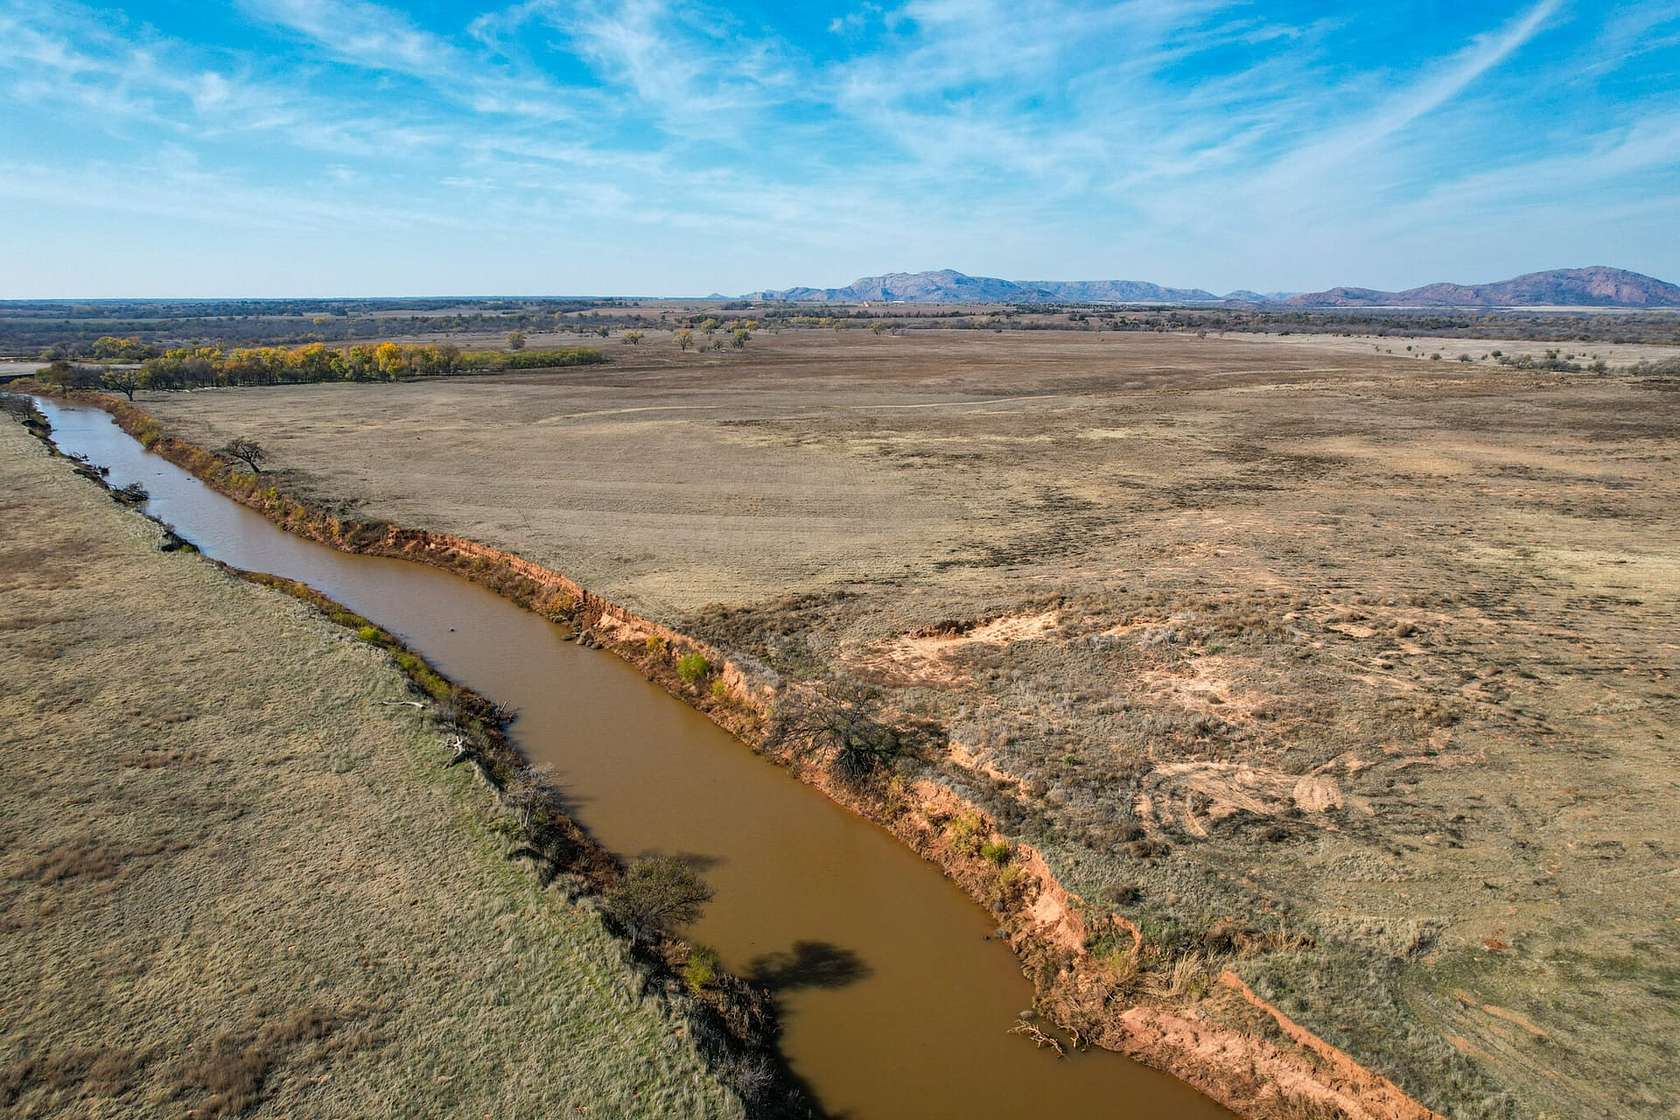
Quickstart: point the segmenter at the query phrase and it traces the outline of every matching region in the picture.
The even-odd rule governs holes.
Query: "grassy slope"
[[[230,1114],[254,1103],[257,1115],[544,1115],[738,1115],[667,1018],[637,995],[618,948],[589,912],[563,907],[501,856],[466,768],[443,771],[438,737],[415,710],[382,703],[406,695],[402,678],[384,659],[296,603],[223,576],[190,555],[155,553],[156,530],[76,478],[10,423],[0,426],[0,612],[0,751],[9,762],[0,811],[0,1001],[8,1010],[0,1040],[0,1102],[27,1116]]]

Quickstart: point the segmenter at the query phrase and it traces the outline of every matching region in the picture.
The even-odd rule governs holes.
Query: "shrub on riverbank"
[[[683,655],[677,660],[677,673],[681,680],[686,684],[693,686],[711,670],[711,664],[705,656],[697,652],[691,652]]]
[[[713,892],[687,862],[675,856],[648,856],[635,861],[623,876],[606,891],[606,909],[636,941],[646,943],[656,942],[697,919],[705,903],[713,897]]]
[[[720,962],[716,952],[702,947],[696,947],[692,951],[688,961],[684,967],[684,978],[691,991],[700,992],[714,985],[717,981]]]

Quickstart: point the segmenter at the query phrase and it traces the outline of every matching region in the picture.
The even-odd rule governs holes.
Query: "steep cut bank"
[[[1387,1081],[1311,1036],[1228,981],[1215,992],[1188,989],[1176,966],[1153,985],[1158,997],[1111,1006],[1115,969],[1144,972],[1173,963],[1150,956],[1138,931],[1113,917],[1114,928],[1088,928],[1079,901],[1062,892],[1031,848],[1008,841],[989,820],[942,787],[914,777],[859,786],[837,784],[818,768],[806,767],[801,774],[850,808],[877,821],[930,859],[996,914],[1039,992],[1043,1008],[1077,1029],[1071,1043],[1093,1040],[1165,1068],[1248,1114],[1292,1114],[1305,1106],[1356,1116],[1430,1116]],[[137,439],[287,528],[347,551],[419,559],[469,576],[551,617],[566,617],[668,688],[749,741],[763,747],[768,704],[781,683],[749,661],[733,658],[593,596],[565,577],[472,541],[330,516],[230,468],[213,454],[166,436],[146,412],[117,402],[102,402]],[[679,653],[696,653],[718,667],[721,688],[698,691],[673,671]]]

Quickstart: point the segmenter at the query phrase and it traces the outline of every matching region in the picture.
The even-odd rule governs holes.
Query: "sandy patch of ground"
[[[1056,627],[1057,611],[1045,611],[1030,615],[1002,617],[965,628],[958,624],[951,623],[873,644],[850,655],[852,663],[867,671],[906,683],[926,685],[953,684],[960,679],[961,671],[952,663],[952,655],[974,644],[1002,646],[1010,643],[1044,638]]]

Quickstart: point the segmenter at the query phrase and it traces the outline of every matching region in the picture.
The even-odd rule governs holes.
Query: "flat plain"
[[[411,706],[405,679],[390,659],[296,601],[232,578],[187,552],[159,553],[159,528],[118,506],[8,419],[0,424],[0,745],[8,761],[0,817],[0,1107],[15,1117],[440,1116],[664,1115],[734,1117],[742,1111],[650,1000],[597,916],[561,903],[503,857],[484,791],[459,769],[445,770],[442,734]]]
[[[759,332],[744,351],[681,353],[657,330],[601,368],[390,385],[332,384],[147,395],[139,400],[172,431],[213,447],[237,435],[261,439],[283,484],[360,514],[485,540],[575,577],[591,590],[797,679],[857,680],[877,688],[887,709],[943,728],[943,748],[919,763],[1036,847],[1093,914],[1120,912],[1206,975],[1228,965],[1296,1019],[1450,1116],[1673,1116],[1680,1068],[1671,1019],[1680,990],[1675,666],[1679,632],[1680,386],[1673,378],[1556,373],[1384,354],[1368,341],[1061,331]]]

